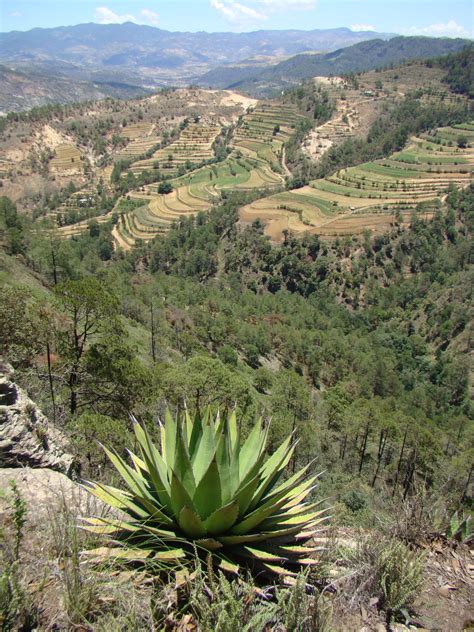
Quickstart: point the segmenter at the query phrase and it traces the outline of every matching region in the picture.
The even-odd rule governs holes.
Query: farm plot
[[[465,147],[460,147],[449,139],[459,136],[459,128],[442,128],[428,135],[430,139],[430,147],[426,146],[424,138],[413,138],[405,150],[394,154],[389,158],[341,170],[332,176],[312,182],[310,186],[261,199],[241,209],[240,217],[243,222],[251,222],[258,218],[265,224],[265,231],[275,243],[283,239],[282,230],[289,230],[297,235],[306,232],[329,237],[360,233],[366,230],[380,232],[392,224],[397,216],[400,222],[408,222],[415,212],[429,217],[438,206],[451,184],[466,186],[472,181],[472,171],[474,164],[474,131],[465,126],[462,131],[466,138]]]
[[[126,138],[130,141],[145,137],[151,134],[153,129],[153,125],[149,122],[139,122],[129,124],[121,128],[119,134],[121,137]]]
[[[69,175],[82,173],[83,169],[83,156],[76,146],[69,144],[60,144],[55,149],[55,156],[50,160],[49,165],[50,171],[58,175]]]
[[[157,185],[149,185],[144,193],[131,193],[131,199],[143,199],[144,206],[129,212],[134,218],[117,224],[116,230],[120,238],[115,241],[121,248],[129,248],[135,239],[150,239],[167,229],[182,217],[209,210],[212,205],[219,200],[222,190],[274,189],[284,184],[284,178],[281,174],[281,149],[285,140],[290,137],[297,122],[303,117],[293,108],[276,104],[265,104],[243,116],[241,125],[235,130],[231,154],[222,162],[204,166],[184,175],[172,179],[173,193],[159,196]],[[177,141],[156,153],[150,161],[141,161],[132,165],[132,170],[147,164],[153,166],[163,154],[168,161],[172,153],[173,163],[171,170],[177,171],[176,167],[184,161],[197,162],[204,160],[206,155],[210,156],[213,141],[220,128],[195,124],[185,129]],[[310,217],[319,211],[308,206],[306,213]],[[160,170],[165,166],[160,163]]]
[[[197,165],[214,157],[212,146],[217,136],[220,132],[221,128],[216,125],[209,125],[201,123],[194,123],[189,125],[183,130],[178,138],[167,146],[156,151],[150,159],[138,161],[133,164],[131,168],[132,172],[137,173],[156,168],[169,177],[175,177],[181,167],[185,166],[189,168],[192,165]]]
[[[117,158],[122,159],[132,159],[135,157],[141,156],[155,147],[161,142],[161,137],[153,134],[153,135],[138,138],[130,142],[116,154]]]

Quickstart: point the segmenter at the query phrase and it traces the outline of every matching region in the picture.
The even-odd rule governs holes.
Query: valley
[[[472,342],[473,331],[474,131],[474,48],[461,38],[410,37],[353,29],[220,32],[174,32],[129,22],[1,33],[0,106],[9,110],[0,123],[0,629],[69,632],[347,632],[468,631],[472,626],[474,571],[472,564],[474,457]],[[223,0],[206,7],[230,18],[273,19],[286,3],[243,4]],[[157,13],[106,14],[110,20],[166,20],[166,1]],[[314,4],[291,2],[293,14],[309,16]]]
[[[410,137],[405,149],[378,160],[340,170],[325,178],[312,180],[300,188],[291,188],[292,173],[286,162],[285,147],[304,128],[298,152],[316,165],[331,150],[348,141],[364,138],[379,116],[417,90],[421,95],[419,103],[461,107],[466,98],[451,92],[442,81],[445,71],[416,64],[358,75],[357,79],[315,78],[304,88],[313,99],[326,99],[334,110],[323,123],[312,122],[296,91],[276,100],[257,100],[229,91],[193,89],[164,90],[162,94],[130,101],[120,109],[116,101],[72,107],[56,115],[53,110],[47,123],[21,120],[10,125],[3,143],[3,192],[26,209],[42,190],[59,200],[45,215],[59,236],[70,237],[85,232],[92,217],[102,224],[113,220],[112,238],[116,248],[129,249],[136,243],[153,239],[184,218],[207,211],[229,192],[246,192],[259,198],[242,207],[240,215],[243,225],[261,219],[272,242],[279,243],[287,231],[296,235],[315,234],[329,239],[371,231],[378,234],[397,222],[408,225],[414,212],[429,218],[442,200],[451,184],[464,186],[470,181],[473,161],[472,134],[468,124]],[[457,136],[468,136],[465,148],[457,147]]]

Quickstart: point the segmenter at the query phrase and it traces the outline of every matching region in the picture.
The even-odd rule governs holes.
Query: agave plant
[[[101,549],[129,559],[180,564],[193,557],[195,553],[209,555],[220,568],[230,572],[238,572],[241,565],[289,576],[303,564],[313,564],[316,560],[308,555],[315,550],[313,539],[326,516],[324,510],[306,500],[314,486],[317,476],[306,477],[310,464],[283,481],[283,475],[293,455],[296,444],[291,435],[268,459],[265,452],[268,430],[259,419],[242,446],[235,413],[213,416],[209,410],[202,416],[198,414],[192,419],[187,412],[175,420],[168,412],[161,428],[161,448],[153,443],[146,429],[133,419],[139,454],[129,453],[130,464],[116,453],[103,448],[128,487],[127,491],[96,482],[85,482],[86,488],[99,499],[122,513],[121,517],[88,518],[84,528],[106,535],[112,548]]]

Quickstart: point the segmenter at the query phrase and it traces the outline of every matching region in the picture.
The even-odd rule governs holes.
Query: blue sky
[[[367,0],[131,0],[1,0],[0,15],[0,31],[27,30],[36,27],[48,27],[89,22],[106,23],[117,23],[128,21],[155,26],[168,30],[245,31],[263,29],[302,29],[329,28],[345,26],[358,30],[372,30],[434,36],[474,37],[474,3],[470,0]]]

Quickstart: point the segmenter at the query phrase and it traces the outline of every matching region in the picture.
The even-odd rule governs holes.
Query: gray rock
[[[18,385],[13,380],[13,368],[0,358],[0,468],[29,466],[36,468],[49,468],[70,475],[74,468],[74,456],[68,452],[68,440],[57,428],[53,427],[36,405]]]

